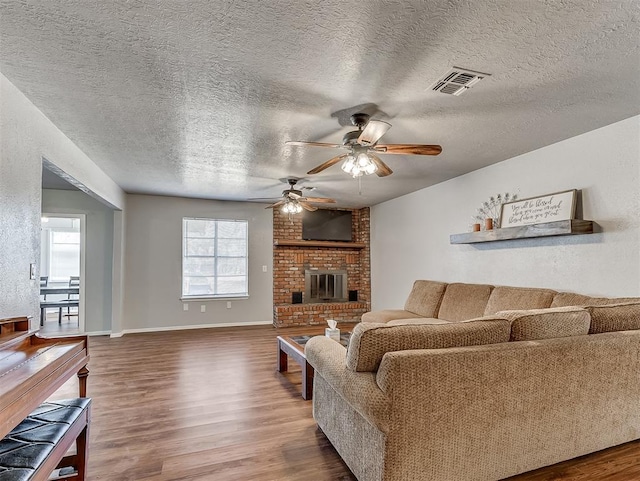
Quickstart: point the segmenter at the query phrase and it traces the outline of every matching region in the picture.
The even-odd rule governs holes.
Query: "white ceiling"
[[[0,5],[0,71],[127,192],[237,200],[278,195],[287,186],[278,180],[291,176],[306,177],[305,185],[316,186],[313,195],[335,197],[344,208],[372,205],[640,113],[640,24],[637,1],[567,0],[402,1],[126,0],[1,0]],[[358,183],[335,166],[312,177],[305,172],[335,155],[335,150],[284,146],[285,140],[341,141],[348,114],[363,104],[393,125],[382,142],[441,144],[444,152],[436,157],[387,155],[383,158],[396,173],[383,179],[372,175],[362,180],[362,195],[358,195]],[[429,91],[429,87],[453,65],[493,74],[459,97]]]

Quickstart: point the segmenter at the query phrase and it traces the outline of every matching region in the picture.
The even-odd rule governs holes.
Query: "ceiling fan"
[[[302,190],[303,189],[311,190],[314,187],[302,187],[299,189],[294,188],[300,179],[295,178],[288,178],[286,180],[290,187],[282,191],[282,198],[274,203],[265,208],[274,208],[281,207],[282,213],[293,214],[300,213],[303,209],[309,211],[314,211],[318,208],[310,204],[315,203],[335,203],[336,201],[330,198],[312,197],[304,196]],[[263,199],[272,201],[273,199]],[[250,199],[253,200],[262,200],[260,199]]]
[[[303,146],[311,146],[335,148],[348,150],[349,151],[332,158],[311,170],[307,174],[316,174],[343,160],[342,170],[355,177],[375,173],[380,177],[388,176],[394,172],[377,156],[381,154],[419,155],[438,155],[442,150],[441,146],[437,145],[405,144],[377,144],[381,137],[391,128],[391,124],[380,120],[371,120],[369,115],[364,113],[356,113],[351,116],[351,123],[359,128],[357,130],[349,132],[344,135],[342,144],[336,144],[317,142],[295,141],[287,141],[286,145]]]

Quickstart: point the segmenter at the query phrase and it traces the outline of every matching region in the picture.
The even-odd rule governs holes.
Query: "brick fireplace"
[[[333,319],[344,322],[358,322],[362,314],[370,310],[370,217],[368,208],[352,210],[352,242],[310,241],[302,241],[302,216],[294,215],[291,219],[277,209],[273,209],[274,241],[274,293],[273,323],[275,327],[326,324],[326,319]],[[309,282],[316,273],[314,294],[318,297],[310,298]],[[346,288],[340,284],[346,277]],[[333,300],[332,297],[342,300]]]

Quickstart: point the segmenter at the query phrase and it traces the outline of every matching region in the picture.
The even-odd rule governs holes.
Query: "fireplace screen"
[[[344,270],[328,270],[324,271],[316,270],[305,270],[305,303],[338,302],[345,302],[348,300],[347,289],[347,272]]]

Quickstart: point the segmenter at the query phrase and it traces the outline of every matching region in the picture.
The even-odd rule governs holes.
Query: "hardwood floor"
[[[309,328],[275,329],[269,326],[258,327],[206,329],[127,335],[121,338],[93,337],[89,341],[91,360],[89,364],[88,393],[93,399],[93,416],[90,434],[89,481],[176,481],[183,480],[240,481],[354,481],[354,477],[313,421],[310,402],[301,398],[301,372],[296,362],[289,362],[289,373],[276,373],[276,335],[309,332]],[[640,442],[635,442],[513,478],[509,481],[586,480],[628,481],[640,479]],[[77,396],[77,380],[72,380],[53,396],[58,399]]]

